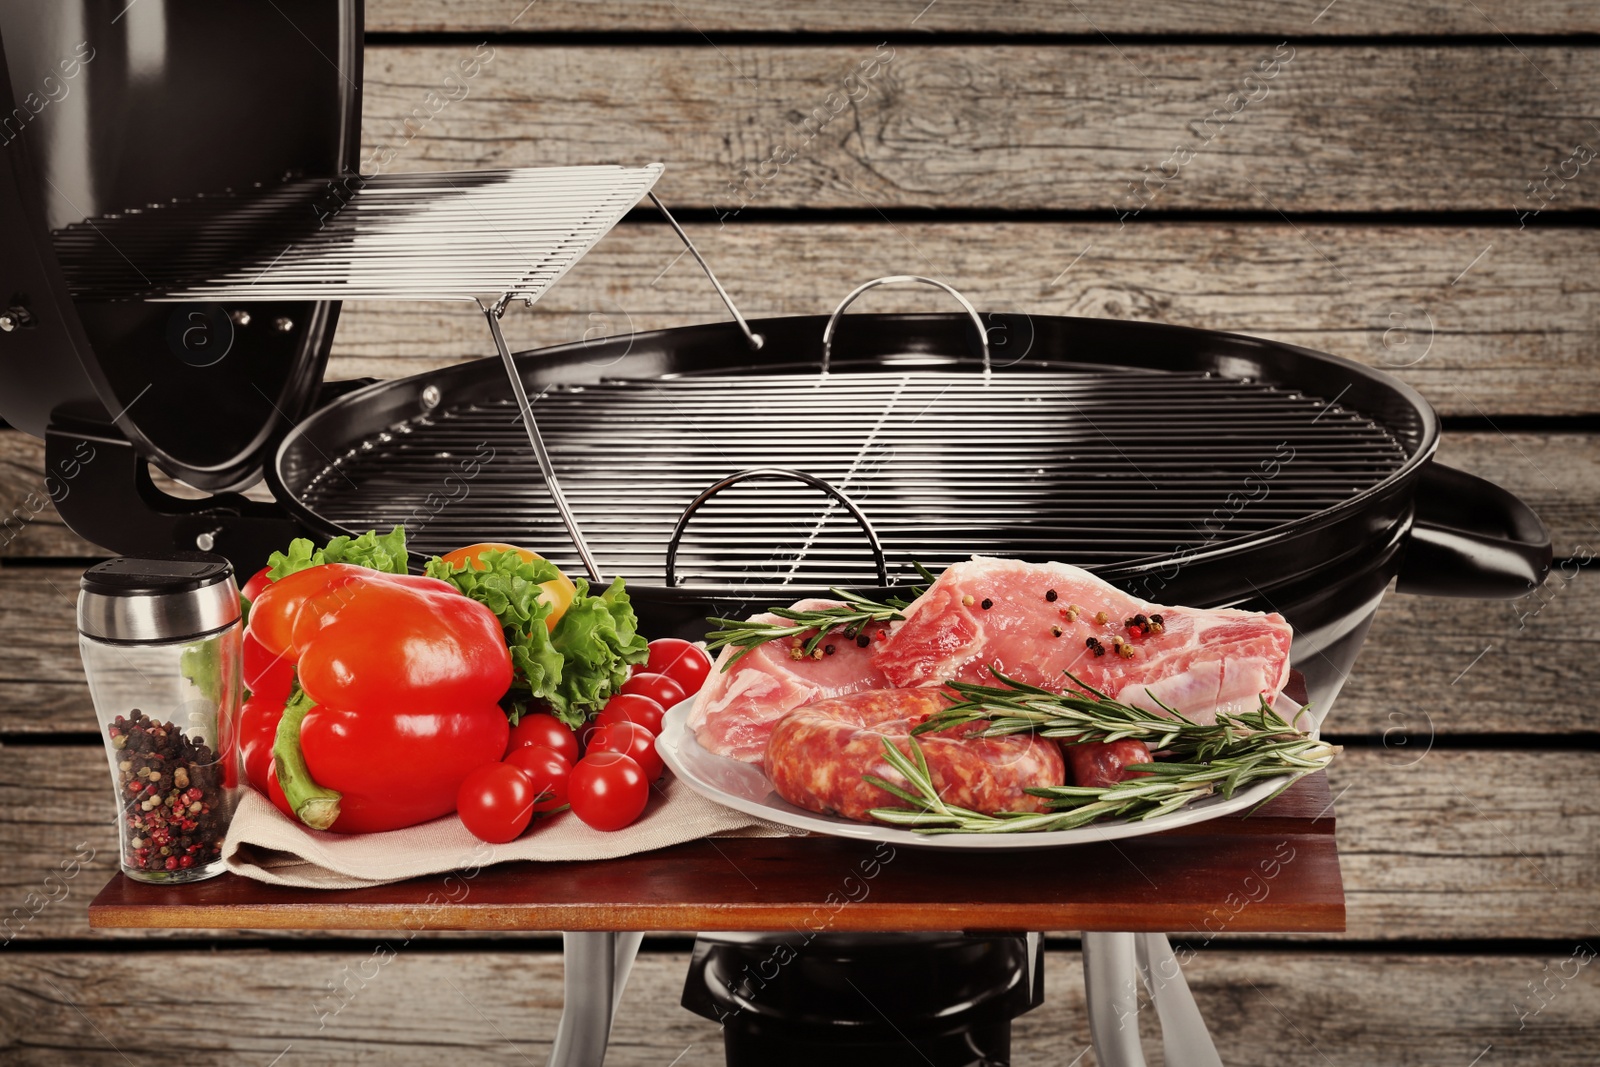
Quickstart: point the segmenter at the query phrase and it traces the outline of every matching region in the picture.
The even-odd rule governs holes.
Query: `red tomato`
[[[578,735],[583,752],[587,754],[589,746],[595,733],[602,727],[597,717],[590,720],[579,730]]]
[[[273,656],[247,628],[242,637],[242,675],[245,686],[254,697],[261,697],[279,704],[286,702],[294,682],[294,662],[283,656]]]
[[[598,725],[603,726],[615,722],[628,721],[642,726],[654,736],[660,733],[665,709],[654,699],[635,693],[619,693],[610,700],[594,721]]]
[[[681,684],[669,676],[650,672],[635,673],[619,690],[624,694],[639,694],[650,698],[661,704],[664,709],[671,708],[687,698],[687,692]]]
[[[508,753],[527,746],[539,746],[550,750],[566,758],[569,763],[576,763],[579,758],[579,740],[573,731],[553,715],[544,713],[523,715],[516,726],[511,728]]]
[[[649,785],[644,772],[632,758],[612,752],[600,752],[586,757],[574,766],[569,785],[569,799],[573,813],[589,826],[604,831],[618,830],[632,823],[643,811],[649,798]]]
[[[278,724],[284,712],[284,699],[274,700],[254,693],[241,707],[238,719],[239,751],[247,782],[259,791],[270,794],[268,773],[273,765],[273,752]]]
[[[690,642],[676,638],[661,638],[649,642],[649,658],[644,670],[651,673],[662,674],[671,678],[682,687],[687,695],[693,695],[702,688],[712,668],[712,659],[704,649]]]
[[[502,762],[483,765],[470,773],[461,785],[457,798],[457,807],[461,820],[468,830],[483,841],[494,844],[511,842],[526,829],[532,817],[535,795],[534,784],[528,775],[517,766]]]
[[[505,762],[522,770],[532,782],[536,799],[532,809],[536,814],[551,811],[568,804],[569,784],[572,764],[560,754],[542,746],[532,745],[514,749],[506,758]]]
[[[273,583],[268,577],[271,567],[263,567],[254,574],[241,588],[241,596],[247,601],[253,602],[265,588]]]
[[[607,724],[597,729],[590,739],[585,755],[590,755],[600,752],[615,752],[632,758],[639,766],[649,781],[654,781],[665,772],[664,762],[655,749],[654,736],[644,727],[636,723],[624,721]]]

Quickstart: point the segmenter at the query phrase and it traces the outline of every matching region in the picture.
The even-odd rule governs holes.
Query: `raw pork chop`
[[[722,667],[740,650],[729,646],[722,649],[706,683],[697,696],[688,721],[700,745],[712,753],[751,763],[762,763],[774,724],[788,711],[816,700],[889,687],[889,682],[872,663],[870,651],[843,637],[829,641],[836,651],[819,659],[792,657],[792,640],[773,641],[756,647],[725,674]],[[841,601],[808,598],[792,606],[801,611],[841,606]],[[757,614],[751,621],[789,625],[786,620],[768,614]]]
[[[885,640],[875,642],[872,660],[895,687],[927,686],[950,680],[995,684],[990,665],[1017,680],[1058,691],[1072,687],[1065,670],[1120,702],[1158,711],[1146,691],[1199,722],[1213,722],[1218,711],[1253,711],[1263,693],[1270,702],[1288,679],[1291,628],[1279,615],[1220,609],[1167,608],[1133,597],[1078,568],[1058,563],[1034,564],[985,556],[951,566],[905,610],[906,620],[892,625]],[[1160,616],[1160,632],[1128,624],[1137,615]],[[1092,637],[1104,651],[1097,656],[1087,643]]]

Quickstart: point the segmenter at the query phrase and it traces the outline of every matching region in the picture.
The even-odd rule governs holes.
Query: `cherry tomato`
[[[255,572],[252,576],[241,588],[240,592],[242,597],[247,601],[253,602],[265,588],[273,583],[268,577],[271,567],[264,567]]]
[[[579,758],[580,749],[577,735],[554,715],[542,713],[524,715],[511,730],[508,753],[527,746],[539,746],[550,750],[566,758],[569,763],[576,763]]]
[[[642,726],[653,735],[659,735],[665,710],[659,702],[636,693],[619,693],[610,700],[594,721],[598,725],[606,725],[614,722],[629,721]]]
[[[654,700],[665,709],[673,707],[687,698],[687,692],[681,684],[669,676],[661,674],[644,672],[635,674],[620,688],[620,693],[642,695]]]
[[[649,642],[649,658],[644,670],[651,673],[663,674],[678,682],[687,695],[694,695],[702,688],[712,668],[712,659],[704,649],[690,642],[676,638],[662,638]]]
[[[569,784],[569,800],[573,813],[589,826],[606,832],[621,829],[636,820],[645,808],[649,795],[649,785],[644,772],[632,758],[612,752],[598,752],[581,760],[573,769]]]
[[[284,699],[274,700],[254,693],[241,707],[238,719],[239,752],[247,783],[262,792],[269,793],[268,774],[273,765],[273,752],[278,724],[284,712]]]
[[[466,828],[483,841],[494,844],[511,842],[526,829],[532,817],[535,794],[534,784],[528,775],[517,766],[502,762],[483,765],[471,772],[463,782],[457,795],[457,811]]]
[[[287,699],[294,683],[294,662],[285,656],[273,656],[247,628],[242,637],[242,676],[245,686],[253,696],[274,700],[281,706]]]
[[[532,782],[536,799],[532,809],[536,813],[551,811],[568,804],[569,784],[572,764],[560,754],[542,746],[533,745],[514,749],[506,758],[505,762],[522,770]]]
[[[645,774],[647,780],[654,781],[664,773],[665,767],[662,759],[655,749],[654,736],[644,727],[634,722],[612,722],[599,727],[591,737],[585,756],[601,752],[615,752],[632,758]]]
[[[572,602],[576,594],[575,584],[562,573],[558,579],[541,584],[539,600],[554,605],[545,620],[548,630],[552,632]],[[458,568],[471,563],[475,569],[483,569],[478,565],[481,554],[486,551],[516,551],[525,562],[545,558],[533,551],[508,544],[491,542],[474,544],[453,551],[440,558]]]

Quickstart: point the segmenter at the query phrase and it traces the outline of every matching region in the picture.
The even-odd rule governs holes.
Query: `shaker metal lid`
[[[82,575],[77,610],[78,632],[95,640],[114,642],[161,642],[193,638],[227,627],[240,618],[239,596],[231,564],[221,556],[196,552],[184,552],[150,559],[117,558],[96,565]]]

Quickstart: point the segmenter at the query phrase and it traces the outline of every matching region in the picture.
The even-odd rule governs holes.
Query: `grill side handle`
[[[669,589],[677,585],[675,563],[681,539],[693,514],[712,497],[738,482],[759,478],[772,478],[799,481],[821,491],[840,503],[860,525],[874,553],[880,584],[886,586],[890,585],[885,553],[874,528],[859,507],[840,490],[822,479],[801,471],[783,468],[770,467],[746,469],[722,479],[700,493],[685,509],[679,518],[667,546],[665,561],[665,584]]]
[[[1420,473],[1415,500],[1415,516],[1399,571],[1397,590],[1404,594],[1513,600],[1529,593],[1543,583],[1554,557],[1549,530],[1539,516],[1521,499],[1496,484],[1454,468],[1431,461]]]

